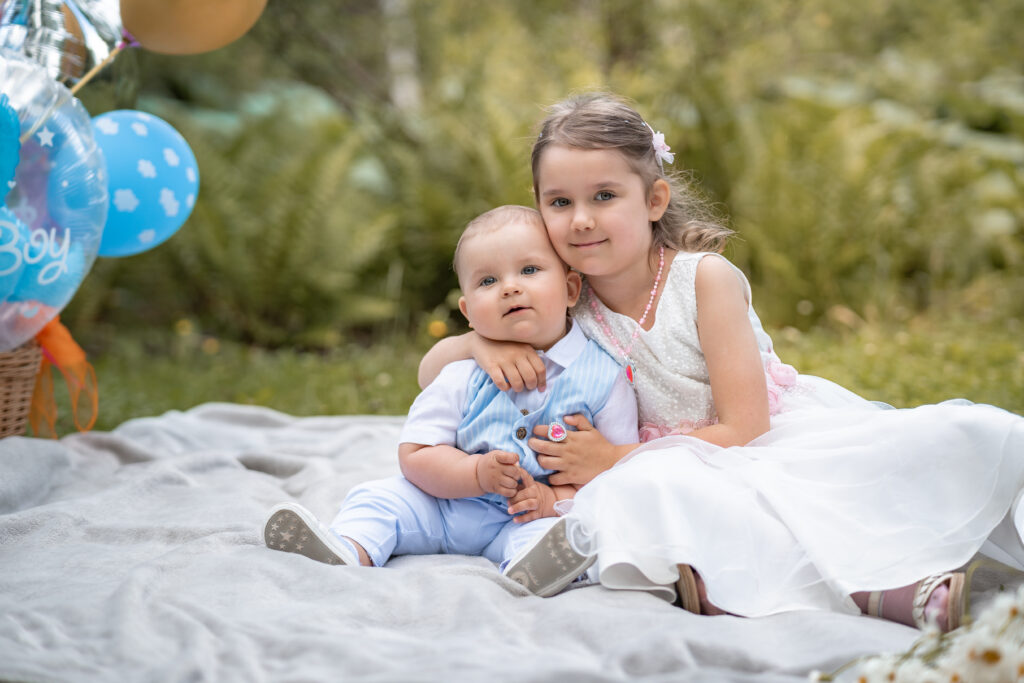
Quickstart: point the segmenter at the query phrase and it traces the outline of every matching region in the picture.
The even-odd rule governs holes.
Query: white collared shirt
[[[399,439],[402,443],[455,446],[457,429],[463,418],[468,401],[467,393],[470,377],[477,367],[474,359],[455,361],[445,366],[435,380],[418,395],[410,410]],[[616,378],[607,401],[602,409],[594,415],[594,426],[610,443],[617,445],[638,443],[638,416],[635,394],[623,371]],[[538,351],[546,370],[546,380],[550,384],[583,352],[588,340],[576,323],[572,322],[569,331],[546,352]],[[545,394],[535,389],[518,392],[510,390],[506,392],[516,407],[531,412],[541,407],[545,399]]]

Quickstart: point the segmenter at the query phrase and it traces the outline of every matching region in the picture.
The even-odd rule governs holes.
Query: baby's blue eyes
[[[488,287],[496,284],[498,281],[495,276],[487,276],[480,279],[478,287]],[[523,266],[520,272],[524,275],[532,275],[540,272],[540,267],[533,265]]]

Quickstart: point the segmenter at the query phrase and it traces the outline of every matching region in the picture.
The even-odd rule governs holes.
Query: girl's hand
[[[521,482],[518,491],[509,500],[508,512],[512,515],[518,515],[512,518],[515,523],[520,524],[535,520],[544,517],[557,516],[554,508],[556,496],[553,490],[548,486],[535,481],[531,475],[525,469],[520,469]]]
[[[516,495],[519,482],[519,475],[522,470],[518,465],[518,454],[495,450],[478,456],[476,471],[478,483],[485,493],[496,493],[507,498]]]
[[[565,416],[565,424],[575,427],[577,431],[567,430],[566,439],[560,443],[538,438],[531,438],[528,445],[536,452],[538,463],[546,469],[557,470],[548,479],[552,485],[585,485],[597,475],[613,466],[631,447],[620,453],[621,448],[614,446],[601,435],[582,414]],[[547,436],[548,425],[538,425],[533,429],[536,436]]]
[[[500,390],[505,391],[511,387],[516,392],[537,388],[544,392],[546,386],[546,373],[544,363],[534,349],[529,344],[510,342],[496,342],[473,333],[470,337],[470,348],[475,361],[485,371]]]

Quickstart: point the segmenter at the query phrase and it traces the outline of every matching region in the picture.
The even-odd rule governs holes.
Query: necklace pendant
[[[634,373],[632,364],[627,364],[625,367],[625,373],[628,380],[630,384],[634,384]]]

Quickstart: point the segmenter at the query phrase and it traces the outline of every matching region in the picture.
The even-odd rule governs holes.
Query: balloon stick
[[[112,50],[104,60],[94,66],[69,90],[73,96],[101,70],[115,59],[117,55],[121,52],[127,44],[123,41]]]
[[[122,39],[101,62],[94,66],[70,89],[69,93],[72,97],[101,70],[115,59],[118,54],[126,47],[134,47],[140,44],[126,31],[122,31]],[[20,137],[20,141],[23,145],[50,117],[55,109],[63,104],[62,97],[58,97],[50,106],[43,116],[39,117],[33,126]]]

